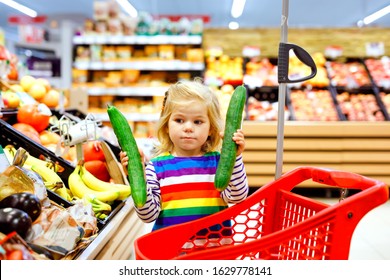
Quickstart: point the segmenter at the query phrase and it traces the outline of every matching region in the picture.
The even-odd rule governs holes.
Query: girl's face
[[[199,156],[203,154],[201,149],[210,134],[210,122],[207,111],[207,108],[205,104],[201,102],[194,102],[189,105],[183,106],[178,106],[173,110],[168,122],[168,133],[170,138],[174,145],[174,149],[171,153],[175,156]]]

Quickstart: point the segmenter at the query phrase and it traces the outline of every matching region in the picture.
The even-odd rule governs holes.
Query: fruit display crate
[[[289,99],[291,104],[291,110],[293,114],[294,118],[293,120],[302,121],[342,121],[346,120],[344,115],[336,98],[335,91],[329,87],[313,88],[305,87],[300,89],[294,88],[290,89],[287,93]]]
[[[338,87],[330,87],[336,97],[339,106],[347,121],[390,121],[389,113],[382,99],[377,91],[371,86],[367,86],[363,87],[356,88]]]
[[[330,86],[345,88],[359,88],[372,87],[373,85],[368,71],[366,66],[361,58],[355,58],[351,57],[347,58],[346,57],[342,57],[337,59],[331,60],[327,60],[326,64],[326,68],[330,82]]]
[[[366,65],[367,61],[361,58],[348,57],[341,57],[336,59],[326,59],[325,68],[329,82],[328,86],[317,86],[306,84],[290,84],[286,94],[286,106],[289,116],[287,120],[300,121],[390,121],[390,115],[389,94],[390,89],[380,87],[376,84],[371,72],[373,66]],[[248,97],[256,98],[256,103],[251,99],[248,120],[263,120],[262,114],[268,113],[266,109],[260,112],[255,112],[257,106],[261,109],[263,101],[273,102],[277,102],[278,98],[278,87],[274,85],[248,88]],[[319,96],[326,97],[327,105],[325,106],[323,101],[319,102],[317,100]],[[332,100],[329,100],[328,91]],[[250,108],[254,108],[253,112]]]
[[[16,109],[0,108],[0,119],[1,119],[7,122],[12,122],[12,123],[16,122],[17,111]]]
[[[33,141],[29,138],[12,127],[12,123],[9,123],[2,119],[0,119],[0,145],[4,146],[11,144],[17,149],[21,146],[32,155],[37,158],[43,158],[46,160],[54,162],[59,165],[61,170],[58,174],[68,189],[68,178],[75,168],[71,163],[49,150],[45,147]],[[125,201],[119,200],[115,200],[111,206],[112,210],[108,216],[104,219],[98,219],[98,228],[102,229],[123,206]],[[50,190],[47,190],[49,199],[61,206],[67,208],[73,205],[72,201],[68,201]]]
[[[256,120],[256,114],[272,115],[270,116],[266,116],[267,120],[276,120],[278,106],[278,87],[272,86],[266,86],[251,88],[247,87],[248,96],[247,117],[248,120]],[[295,120],[294,112],[289,95],[286,95],[285,106],[285,116],[286,120]],[[260,111],[255,114],[253,112],[260,109],[261,108],[264,112]],[[252,97],[257,101],[253,101]]]
[[[386,56],[385,56],[381,58],[368,58],[364,59],[364,64],[368,73],[372,83],[378,88],[378,91],[390,91],[390,58]]]
[[[384,105],[384,106],[387,110],[388,114],[390,114],[390,89],[386,89],[388,90],[379,90],[379,95]]]

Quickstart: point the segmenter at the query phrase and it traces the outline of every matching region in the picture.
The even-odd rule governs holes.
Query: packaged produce
[[[28,176],[20,167],[14,165],[10,165],[4,172],[0,174],[0,201],[6,197],[15,193],[20,193],[25,192],[34,193],[34,185],[32,180]]]
[[[59,258],[64,256],[75,248],[78,242],[84,237],[85,233],[84,229],[81,227],[68,211],[52,205],[52,207],[42,209],[42,212],[38,219],[34,222],[28,236],[26,237],[26,241],[43,247],[49,250]]]

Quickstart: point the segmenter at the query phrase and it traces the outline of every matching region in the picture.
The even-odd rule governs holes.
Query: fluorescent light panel
[[[231,15],[233,18],[237,18],[241,16],[243,12],[245,6],[246,0],[233,0],[233,2],[231,10]]]
[[[380,10],[364,18],[363,21],[364,24],[367,25],[390,13],[390,5],[386,6],[388,7],[383,8]]]
[[[234,21],[233,21],[229,23],[229,29],[234,30],[240,29],[239,28],[239,23]]]
[[[120,4],[123,9],[132,17],[137,17],[138,13],[134,6],[126,0],[116,0],[118,4]]]
[[[23,5],[22,5],[15,1],[11,0],[0,0],[0,2],[5,4],[6,5],[19,11],[33,18],[34,18],[38,15],[36,11],[29,8]]]

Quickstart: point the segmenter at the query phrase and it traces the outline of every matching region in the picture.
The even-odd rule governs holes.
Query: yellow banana
[[[55,171],[60,168],[57,164],[43,160],[40,159],[33,156],[27,152],[26,151],[27,156],[26,160],[23,165],[25,167],[31,170],[31,166],[44,166]],[[8,160],[12,163],[17,151],[17,149],[12,145],[10,144],[5,147],[4,151],[6,155]]]
[[[68,201],[71,201],[72,199],[72,197],[68,191],[68,189],[64,186],[61,187],[54,190],[54,192],[60,196]]]
[[[14,159],[15,153],[16,155],[16,150],[14,146],[12,145],[6,145],[6,146],[3,150],[10,164],[12,164],[12,163]]]
[[[85,195],[90,194],[95,195],[98,200],[108,203],[118,199],[120,193],[116,190],[106,191],[96,191],[91,189],[87,187],[81,178],[79,173],[80,171],[80,165],[78,164],[70,175],[68,179],[68,184],[71,191],[74,196],[80,199],[82,199]]]
[[[39,164],[38,165],[34,165],[30,167],[31,170],[37,173],[43,178],[46,188],[54,192],[63,198],[68,201],[72,201],[72,196],[70,192],[65,186],[61,178],[56,172],[45,165]],[[29,166],[24,165],[27,167]]]
[[[45,165],[41,164],[34,164],[36,165],[31,165],[31,170],[37,173],[42,177],[45,182],[54,183],[60,183],[64,184],[63,181],[59,175],[52,169],[51,169]]]
[[[80,176],[83,181],[89,188],[94,190],[97,191],[111,191],[115,190],[120,192],[118,199],[121,200],[125,199],[130,196],[131,193],[130,186],[129,186],[122,184],[115,184],[103,181],[99,179],[91,173],[88,171],[84,165],[80,165]]]
[[[48,182],[44,181],[44,184],[46,188],[52,191],[54,191],[59,188],[62,188],[64,186],[62,182]]]
[[[96,217],[101,220],[103,220],[108,217],[108,215],[104,213],[100,212],[98,212],[97,214],[96,212]]]
[[[54,171],[56,170],[56,166],[50,162],[42,160],[33,156],[28,153],[27,154],[28,156],[26,160],[25,164],[32,166],[34,165],[37,166],[44,166],[48,168],[53,170]]]

